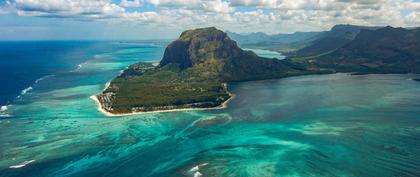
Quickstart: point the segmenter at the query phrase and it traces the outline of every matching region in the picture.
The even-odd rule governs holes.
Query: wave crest
[[[25,161],[19,164],[11,166],[8,167],[10,168],[21,168],[35,161],[36,160],[27,160],[29,161]]]

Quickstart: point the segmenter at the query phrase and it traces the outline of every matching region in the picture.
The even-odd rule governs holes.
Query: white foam
[[[10,115],[4,112],[9,108],[7,107],[11,105],[4,105],[0,107],[0,117],[10,117]]]
[[[8,105],[4,105],[0,107],[0,112],[3,112],[7,110],[8,109]]]
[[[87,63],[88,62],[84,62],[82,63],[77,65],[75,69],[74,69],[69,72],[76,72],[80,70],[83,66],[83,65]]]
[[[17,165],[9,166],[9,168],[21,168],[33,162],[35,162],[35,160],[27,160],[29,161],[25,161]]]
[[[19,98],[24,95],[28,92],[34,88],[31,86],[27,88],[26,88],[23,90],[22,90],[20,95],[16,97]]]
[[[208,165],[208,163],[202,163],[204,164],[200,164],[199,167],[202,167]]]
[[[43,80],[53,76],[55,75],[47,75],[45,76],[44,76],[36,80],[35,83],[36,84]]]
[[[110,85],[111,82],[107,82],[106,84],[105,82],[105,89],[107,89]]]
[[[188,171],[193,172],[199,171],[199,166],[195,166]]]
[[[194,173],[194,177],[201,177],[203,174],[197,171],[197,172]]]
[[[17,96],[17,98],[20,98],[28,92],[32,90],[34,88],[31,86],[28,87],[22,90],[20,95]],[[44,80],[50,77],[55,76],[53,75],[48,75],[44,76],[35,80],[35,84],[37,84],[43,80]]]
[[[194,174],[194,177],[199,177],[203,175],[199,170],[200,170],[200,166],[201,167],[208,165],[208,163],[204,163],[193,167],[189,170],[189,172]]]

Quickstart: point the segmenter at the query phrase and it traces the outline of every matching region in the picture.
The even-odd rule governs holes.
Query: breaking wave
[[[0,117],[9,117],[12,115],[10,115],[6,113],[5,113],[10,105],[2,105],[4,106],[0,106]]]
[[[19,164],[11,166],[8,167],[10,168],[21,168],[35,161],[36,160],[27,160],[29,161],[25,161]]]
[[[15,98],[19,98],[18,99],[22,97],[22,96],[26,94],[30,91],[33,90],[33,86],[30,86],[26,88],[21,91],[20,95],[19,95]],[[55,76],[56,75],[47,75],[45,76],[44,76],[35,80],[34,85],[37,84],[42,81],[48,78]]]
[[[86,62],[79,64],[75,67],[76,68],[69,71],[71,72],[76,72],[80,70]]]
[[[40,78],[39,78],[35,81],[35,85],[36,84],[50,77],[53,77],[55,75],[48,75],[44,76]]]
[[[16,97],[19,98],[20,98],[28,92],[32,90],[34,88],[31,86],[29,87],[28,87],[22,90],[20,95]]]

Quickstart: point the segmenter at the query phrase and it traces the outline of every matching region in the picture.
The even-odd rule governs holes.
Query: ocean
[[[237,83],[231,83],[229,90],[237,95],[228,105],[227,109],[215,110],[156,113],[119,117],[107,117],[98,111],[96,103],[88,97],[102,91],[107,83],[130,64],[140,61],[159,61],[162,57],[167,41],[37,41],[31,42],[0,42],[0,71],[2,75],[0,91],[0,177],[97,176],[107,177],[150,176],[218,176],[222,177],[237,176],[384,176],[419,176],[420,170],[420,82],[411,80],[419,75],[353,75],[342,73],[336,74],[303,76],[272,80]]]

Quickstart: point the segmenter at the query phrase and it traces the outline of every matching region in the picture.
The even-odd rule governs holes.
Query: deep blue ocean
[[[39,41],[35,42],[0,42],[0,177],[95,177],[141,177],[156,176],[193,177],[204,176],[227,177],[311,176],[328,177],[344,176],[348,177],[371,176],[390,177],[401,176],[420,177],[420,82],[412,80],[420,75],[352,75],[344,73],[321,75],[311,75],[271,80],[237,83],[231,83],[229,88],[236,96],[229,103],[226,109],[215,110],[156,113],[117,117],[107,117],[97,110],[98,106],[90,97],[101,92],[107,83],[129,65],[140,61],[157,63],[162,57],[167,41]],[[281,59],[278,53],[254,50],[258,55]]]
[[[48,77],[78,69],[79,65],[88,60],[93,58],[97,54],[116,51],[126,48],[140,47],[147,48],[154,47],[153,44],[159,45],[167,42],[165,41],[159,41],[144,43],[140,41],[0,41],[0,76],[0,82],[2,86],[0,90],[0,106],[10,104],[18,97],[31,89],[36,82]],[[159,60],[161,53],[156,53],[156,56],[150,56]]]
[[[15,98],[21,94],[24,89],[29,89],[34,84],[36,80],[46,76],[61,72],[65,72],[85,61],[95,53],[108,49],[110,46],[104,43],[92,42],[85,42],[45,41],[20,41],[18,42],[0,42],[0,76],[0,82],[2,86],[0,90],[0,105],[10,104]]]

